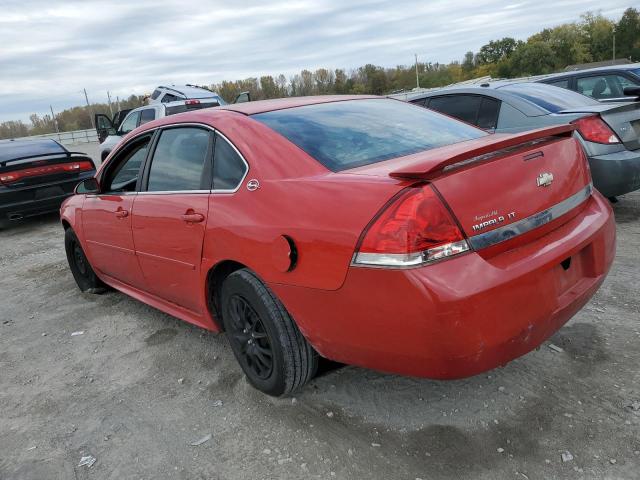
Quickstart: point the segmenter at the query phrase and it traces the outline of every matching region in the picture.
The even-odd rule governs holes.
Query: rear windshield
[[[220,103],[216,100],[206,101],[202,101],[199,103],[190,104],[186,104],[185,101],[181,101],[178,105],[166,107],[166,116],[185,112],[195,110],[214,107],[220,106]]]
[[[317,160],[330,170],[339,171],[407,155],[487,135],[481,130],[443,115],[396,100],[384,99],[366,99],[317,104],[256,114],[252,117],[278,132]]]
[[[556,113],[566,109],[595,105],[601,105],[598,101],[584,95],[562,88],[539,83],[515,83],[500,88],[500,90],[508,91],[517,96],[530,102],[551,113]]]
[[[0,161],[7,161],[25,157],[45,155],[61,153],[66,153],[66,150],[53,140],[20,140],[12,141],[9,140],[5,141],[0,141]]]

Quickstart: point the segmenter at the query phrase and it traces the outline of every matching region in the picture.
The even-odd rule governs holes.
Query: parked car
[[[158,87],[151,96],[152,100],[150,104],[129,111],[120,122],[116,121],[123,116],[120,111],[116,113],[117,118],[110,119],[106,114],[95,114],[95,120],[96,129],[100,143],[100,150],[101,160],[104,161],[115,145],[127,134],[136,128],[150,121],[167,116],[188,111],[219,106],[225,104],[224,100],[214,92],[193,86],[185,86],[179,90],[175,87]]]
[[[575,91],[593,98],[602,102],[614,102],[637,101],[640,94],[640,63],[613,65],[552,74],[541,77],[535,81]]]
[[[155,89],[151,95],[149,101],[151,103],[168,103],[192,99],[199,99],[199,100],[215,98],[220,99],[220,96],[216,93],[206,88],[189,84],[182,85],[160,86]],[[224,102],[220,102],[222,105]]]
[[[394,97],[449,115],[489,131],[504,133],[518,132],[553,125],[572,123],[576,128],[576,136],[588,156],[595,187],[605,196],[611,198],[640,188],[640,102],[603,104],[578,93],[539,83],[498,81],[477,85],[457,86],[420,92],[400,94]]]
[[[8,226],[12,222],[28,217],[58,210],[63,200],[73,194],[74,187],[82,180],[93,177],[96,172],[92,159],[83,153],[71,152],[54,140],[46,139],[36,140],[0,140],[0,228]]]
[[[83,182],[61,208],[67,255],[74,278],[82,291],[113,287],[174,316],[213,331],[225,331],[233,351],[251,385],[270,395],[284,395],[306,384],[315,374],[319,355],[340,362],[401,374],[444,379],[469,376],[504,364],[542,344],[589,300],[605,278],[615,254],[615,227],[609,203],[592,188],[587,161],[569,126],[555,126],[512,135],[491,134],[439,113],[380,97],[330,96],[269,100],[185,113],[148,123],[127,135],[94,177]]]

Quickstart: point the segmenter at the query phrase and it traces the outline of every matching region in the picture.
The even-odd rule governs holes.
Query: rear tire
[[[76,282],[79,288],[82,292],[93,293],[102,293],[107,290],[107,286],[97,277],[84,253],[80,243],[72,228],[68,228],[65,232],[65,246],[66,254],[71,271]]]
[[[306,340],[291,317],[278,299],[253,273],[246,269],[241,269],[230,274],[222,285],[221,299],[222,321],[232,349],[250,384],[260,391],[272,396],[284,396],[302,387],[314,377],[318,366],[318,354]]]

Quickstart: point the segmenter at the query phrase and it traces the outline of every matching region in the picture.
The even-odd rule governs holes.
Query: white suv
[[[159,87],[153,92],[149,104],[132,110],[123,117],[122,112],[117,112],[112,119],[103,114],[95,114],[95,124],[100,144],[101,162],[105,159],[121,138],[139,126],[150,121],[170,115],[197,109],[216,107],[225,104],[224,100],[216,93],[203,88],[187,85],[183,86]]]

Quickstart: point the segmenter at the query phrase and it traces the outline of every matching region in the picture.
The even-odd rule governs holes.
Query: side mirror
[[[623,90],[624,95],[627,96],[633,96],[640,97],[640,86],[635,86],[631,87],[625,87]]]
[[[248,91],[238,94],[237,96],[233,104],[250,102],[251,100],[249,91]]]
[[[84,180],[77,185],[74,190],[74,194],[96,194],[100,192],[99,184],[96,178],[92,177]]]

